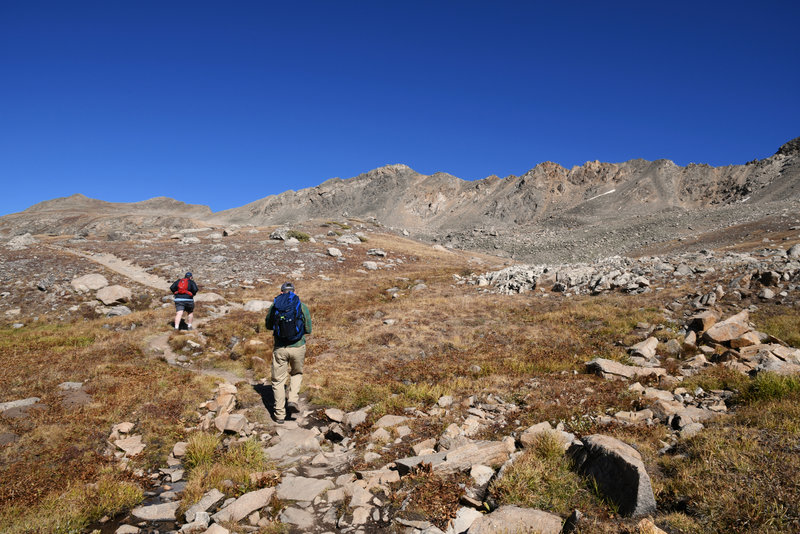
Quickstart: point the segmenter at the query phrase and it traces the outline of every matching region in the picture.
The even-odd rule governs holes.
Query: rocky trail
[[[147,272],[144,268],[109,253],[88,253],[65,247],[50,245],[50,248],[78,256],[104,266],[140,284],[165,292],[169,291],[170,283],[162,278]]]

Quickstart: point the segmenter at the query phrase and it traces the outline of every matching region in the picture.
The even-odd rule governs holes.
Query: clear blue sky
[[[569,2],[367,1],[279,2],[0,0],[0,215],[18,211],[42,200],[79,193],[109,201],[137,201],[161,195],[209,206],[217,212],[287,190],[315,186],[332,177],[348,178],[389,163],[404,163],[427,175],[442,170],[465,179],[522,174],[544,160],[570,167],[591,160],[618,162],[638,157],[726,165],[766,157],[800,133],[800,2]]]

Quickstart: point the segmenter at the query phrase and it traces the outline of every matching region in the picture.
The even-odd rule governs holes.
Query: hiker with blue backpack
[[[306,352],[305,335],[313,332],[309,309],[294,292],[294,286],[290,281],[281,285],[281,292],[274,300],[265,319],[266,328],[273,331],[274,345],[272,363],[272,387],[274,399],[274,416],[277,424],[283,424],[288,412],[298,412],[299,391],[302,381],[303,366]],[[285,390],[288,377],[288,404],[285,405],[287,396]]]
[[[176,310],[176,314],[174,322],[174,329],[179,330],[182,316],[185,310],[187,314],[186,322],[188,330],[192,330],[193,315],[194,307],[194,296],[199,290],[194,280],[191,272],[186,272],[184,277],[177,280],[169,287],[174,296],[173,298]]]

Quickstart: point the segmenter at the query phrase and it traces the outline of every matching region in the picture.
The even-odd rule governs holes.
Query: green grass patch
[[[0,530],[6,534],[27,533],[69,533],[80,532],[88,525],[104,516],[113,516],[136,505],[143,500],[143,492],[139,486],[122,478],[119,474],[105,473],[95,484],[76,482],[60,495],[48,496],[37,507],[19,506],[12,506],[3,510],[0,514]]]
[[[260,443],[253,438],[233,443],[225,451],[219,446],[220,441],[218,436],[206,433],[192,434],[188,440],[185,464],[189,472],[182,506],[187,508],[199,500],[209,489],[216,488],[229,496],[237,496],[259,488],[264,479],[251,478],[251,474],[264,472],[274,467],[266,458]]]
[[[790,397],[797,398],[800,393],[800,378],[796,375],[781,375],[774,373],[767,372],[763,373],[759,373],[747,386],[741,397],[742,401],[749,403],[753,403],[761,401],[779,400]]]
[[[534,445],[517,457],[507,470],[502,478],[492,483],[490,490],[491,495],[501,504],[514,504],[520,506],[541,509],[567,516],[575,508],[583,510],[597,507],[597,500],[587,488],[586,484],[571,468],[571,462],[565,454],[560,442],[551,433],[542,433],[537,439]]]
[[[800,477],[800,457],[794,447],[800,437],[800,404],[796,396],[789,395],[778,400],[762,400],[739,406],[734,416],[709,423],[703,432],[679,444],[677,454],[659,457],[659,507],[666,510],[681,510],[696,526],[691,532],[706,533],[726,532],[771,533],[800,531],[800,501],[797,482]]]
[[[785,342],[794,347],[800,347],[800,327],[800,310],[781,307],[777,313],[770,314],[764,311],[753,314],[753,321],[757,326],[759,330],[771,335]]]
[[[286,233],[288,238],[294,238],[301,242],[306,242],[310,241],[311,236],[308,234],[300,231],[294,230],[290,230]]]

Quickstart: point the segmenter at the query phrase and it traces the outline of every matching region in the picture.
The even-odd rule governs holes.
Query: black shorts
[[[194,301],[175,301],[175,307],[176,311],[185,311],[188,313],[193,313],[194,309]]]

